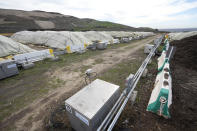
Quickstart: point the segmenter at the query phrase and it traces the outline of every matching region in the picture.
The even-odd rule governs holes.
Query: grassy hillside
[[[80,31],[95,30],[100,31],[104,30],[108,31],[115,30],[119,31],[120,30],[124,30],[122,31],[126,30],[130,31],[133,30],[137,30],[137,28],[135,28],[128,26],[120,24],[110,22],[104,21],[90,20],[92,19],[86,20],[82,19],[82,21],[86,21],[84,22],[85,24],[81,27],[75,27],[74,30],[76,31]]]
[[[18,31],[29,30],[34,30],[32,31],[39,30],[54,30],[58,31],[62,30],[73,31],[87,31],[91,30],[100,31],[156,31],[156,30],[149,28],[136,28],[120,24],[104,21],[100,21],[92,19],[86,19],[88,18],[82,19],[73,16],[65,15],[58,13],[53,12],[35,11],[28,11],[16,10],[4,9],[0,9],[0,33],[13,33]]]

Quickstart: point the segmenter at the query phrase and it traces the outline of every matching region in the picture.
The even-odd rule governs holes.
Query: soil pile
[[[172,90],[173,92],[172,117],[172,119],[174,119],[176,126],[179,126],[181,130],[196,130],[197,128],[197,96],[196,98],[197,92],[197,49],[196,51],[197,45],[197,35],[187,38],[183,39],[179,41],[175,41],[171,43],[174,46],[176,46],[176,52],[174,57],[171,62],[171,67],[173,82]]]
[[[196,70],[197,70],[197,35],[195,36],[189,37],[182,40],[180,40],[174,41],[170,44],[177,47],[177,49],[174,59],[175,57],[175,61],[172,61],[178,65],[191,69]]]

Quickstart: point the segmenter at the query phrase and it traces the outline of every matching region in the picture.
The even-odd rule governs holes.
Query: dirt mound
[[[175,55],[176,59],[175,58],[176,65],[178,65],[188,68],[192,69],[197,70],[197,64],[196,66],[197,62],[197,35],[195,36],[189,37],[182,40],[180,40],[174,41],[170,44],[177,47],[177,50]]]
[[[176,126],[179,126],[181,130],[193,130],[197,129],[197,99],[196,94],[197,96],[197,65],[196,67],[197,61],[197,49],[196,51],[197,45],[197,36],[191,36],[193,37],[186,38],[179,41],[175,41],[171,43],[174,46],[176,46],[176,52],[174,57],[172,61],[171,62],[171,67],[173,82],[173,91],[173,96],[172,113],[172,117]]]

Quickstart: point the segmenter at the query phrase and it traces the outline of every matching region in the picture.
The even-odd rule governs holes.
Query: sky
[[[9,9],[15,9],[31,11],[32,10],[39,10],[62,13],[62,14],[75,16],[81,18],[91,18],[104,21],[109,21],[127,25],[135,27],[148,27],[161,29],[170,28],[197,28],[197,0],[0,0],[0,8]]]

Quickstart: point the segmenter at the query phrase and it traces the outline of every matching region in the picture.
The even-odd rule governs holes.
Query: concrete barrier
[[[158,60],[158,71],[160,72],[162,70],[166,63],[168,63],[168,59],[166,57],[166,51],[163,51],[161,55],[157,60]]]
[[[166,63],[164,66],[164,67],[158,74],[156,78],[155,85],[154,83],[154,88],[151,95],[147,108],[147,111],[150,111],[156,113],[161,116],[164,116],[166,118],[170,118],[169,108],[172,102],[172,81],[170,73],[169,63]]]

